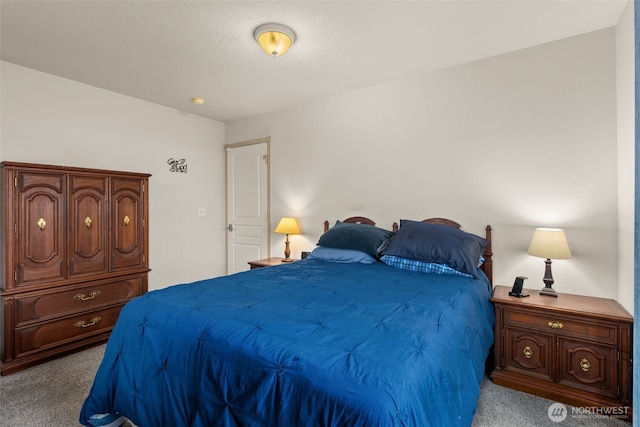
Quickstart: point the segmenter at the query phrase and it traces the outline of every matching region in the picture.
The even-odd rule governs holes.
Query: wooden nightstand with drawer
[[[578,407],[629,407],[627,412],[631,417],[631,374],[633,317],[615,300],[565,294],[559,294],[557,298],[540,295],[538,291],[526,291],[531,295],[525,299],[508,296],[510,288],[496,285],[492,299],[496,314],[494,351],[495,367],[491,377],[495,383]]]
[[[283,263],[282,260],[284,258],[278,257],[271,257],[273,258],[269,258],[252,261],[248,262],[249,265],[251,270],[266,267],[281,265],[287,263]]]

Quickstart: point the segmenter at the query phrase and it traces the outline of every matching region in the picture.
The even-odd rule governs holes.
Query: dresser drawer
[[[16,357],[23,356],[34,351],[38,351],[84,338],[89,336],[111,331],[115,323],[124,304],[115,307],[83,313],[75,316],[43,323],[33,326],[28,326],[15,329],[15,353]]]
[[[558,315],[552,312],[543,312],[545,313],[510,308],[505,310],[504,317],[505,327],[524,327],[536,330],[541,332],[581,338],[586,338],[590,340],[608,344],[617,344],[617,328],[615,324],[610,324],[605,321],[596,321],[592,319],[580,319],[564,315]]]
[[[36,321],[40,322],[62,316],[94,309],[127,301],[136,296],[141,295],[144,291],[144,283],[145,277],[137,277],[129,279],[121,280],[101,284],[78,287],[73,289],[15,298],[15,310],[16,326],[19,327]]]

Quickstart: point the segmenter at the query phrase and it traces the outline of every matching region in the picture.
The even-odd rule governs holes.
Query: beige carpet
[[[104,352],[104,345],[62,358],[35,367],[0,378],[0,427],[79,427],[78,418],[81,406],[92,384],[93,378]],[[481,386],[481,396],[472,427],[519,427],[556,426],[563,427],[586,426],[592,427],[603,426],[613,426],[630,427],[627,423],[613,419],[599,419],[591,417],[579,418],[570,414],[563,422],[552,422],[548,415],[549,406],[555,402],[498,386],[485,379]]]

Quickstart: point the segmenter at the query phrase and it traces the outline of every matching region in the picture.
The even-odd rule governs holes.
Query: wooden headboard
[[[346,219],[340,222],[349,223],[358,223],[370,225],[374,226],[376,223],[372,220],[366,217],[359,216],[355,216]],[[328,220],[324,220],[324,232],[327,232],[329,230],[330,224]],[[392,231],[397,231],[397,228]]]
[[[484,272],[493,287],[493,271],[492,258],[493,254],[492,249],[492,229],[490,225],[485,226],[485,239],[489,242],[483,253],[484,262],[480,268]],[[461,226],[458,222],[445,218],[436,217],[423,220],[422,222],[424,222],[449,226],[460,230]],[[341,221],[348,223],[360,223],[374,226],[375,222],[367,217],[359,216],[354,216]],[[329,231],[330,224],[328,220],[324,220],[324,232]],[[394,222],[392,226],[392,232],[398,232],[398,224]]]

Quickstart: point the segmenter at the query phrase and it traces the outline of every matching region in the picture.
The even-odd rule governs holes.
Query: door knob
[[[228,227],[227,227],[230,232],[234,231],[233,230],[233,225],[231,224],[229,224]]]

